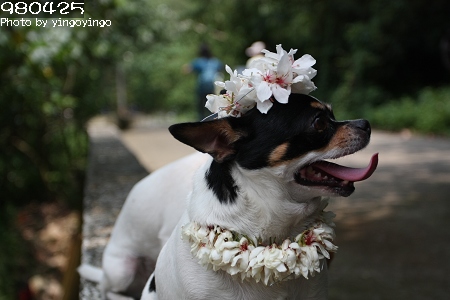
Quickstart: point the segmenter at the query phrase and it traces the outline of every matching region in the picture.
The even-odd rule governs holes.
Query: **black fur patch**
[[[240,166],[249,169],[257,169],[268,167],[270,163],[270,155],[279,145],[284,144],[289,145],[283,156],[278,159],[284,161],[288,161],[299,157],[313,150],[319,149],[327,145],[334,134],[338,124],[334,119],[332,112],[324,105],[310,105],[317,100],[310,96],[298,94],[291,94],[288,104],[282,104],[275,102],[270,110],[267,114],[262,114],[254,108],[250,111],[240,118],[235,118],[228,120],[233,128],[246,131],[246,136],[235,143],[236,154],[234,158]],[[314,120],[321,115],[329,125],[326,130],[319,132],[313,126]]]
[[[150,283],[149,287],[149,291],[150,293],[155,292],[156,292],[156,288],[155,277],[157,276],[153,276],[153,277]]]
[[[214,193],[217,197],[221,203],[234,203],[237,197],[237,193],[238,189],[233,178],[231,174],[231,163],[227,161],[227,162],[220,163],[213,161],[208,171],[205,176],[208,186]]]

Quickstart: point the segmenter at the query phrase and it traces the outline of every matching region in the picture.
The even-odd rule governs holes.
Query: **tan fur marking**
[[[278,164],[282,163],[282,159],[286,152],[289,144],[286,142],[276,147],[271,153],[269,157],[269,165],[274,166]]]
[[[310,103],[311,107],[316,108],[322,110],[326,110],[325,104],[324,106],[322,103],[321,103],[317,101],[313,101]]]
[[[322,152],[327,152],[337,148],[346,148],[348,145],[349,140],[350,140],[353,133],[352,129],[350,128],[346,125],[344,125],[337,130],[333,137],[328,144],[328,145],[321,149]]]

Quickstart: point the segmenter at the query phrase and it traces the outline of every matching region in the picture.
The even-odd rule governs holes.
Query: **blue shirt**
[[[201,57],[194,60],[191,64],[192,70],[198,74],[197,85],[199,92],[210,93],[214,93],[214,82],[216,78],[216,74],[222,69],[222,64],[220,60],[216,58],[209,58]]]

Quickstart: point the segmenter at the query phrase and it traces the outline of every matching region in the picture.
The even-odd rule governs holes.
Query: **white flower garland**
[[[303,55],[299,60],[294,60],[294,55],[298,50],[292,49],[288,52],[284,51],[281,44],[276,46],[277,53],[273,53],[266,50],[261,51],[266,55],[263,58],[253,61],[249,69],[245,69],[242,74],[238,74],[236,70],[234,71],[227,65],[225,69],[230,75],[230,80],[223,82],[215,82],[215,84],[226,90],[226,94],[216,95],[211,94],[207,96],[207,101],[205,106],[212,112],[217,114],[218,118],[229,116],[239,117],[256,105],[257,109],[262,113],[267,113],[272,106],[275,100],[281,103],[287,103],[290,93],[308,94],[317,88],[311,80],[318,72],[312,68],[316,61],[310,54]]]
[[[182,227],[182,238],[191,242],[191,253],[198,259],[200,264],[215,271],[222,270],[243,280],[248,280],[252,278],[257,282],[261,281],[266,285],[271,285],[277,282],[288,280],[302,276],[308,279],[308,275],[314,276],[315,272],[320,272],[322,267],[320,260],[325,257],[329,259],[329,252],[334,252],[338,249],[332,242],[334,235],[333,223],[334,213],[322,211],[319,217],[310,228],[297,235],[293,241],[286,239],[281,244],[273,243],[266,246],[245,236],[216,225],[207,226],[192,222]]]

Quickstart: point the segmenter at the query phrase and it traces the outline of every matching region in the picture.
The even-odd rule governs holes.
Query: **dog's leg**
[[[89,264],[83,264],[77,268],[77,270],[81,277],[86,279],[90,281],[98,283],[101,282],[103,275],[103,271],[102,269]]]
[[[129,256],[121,257],[109,255],[104,257],[103,266],[105,274],[101,284],[101,288],[105,293],[109,292],[118,293],[131,296],[134,298],[139,298],[142,292],[142,288],[145,284],[146,280],[153,270],[154,266],[154,262],[142,257],[131,257]]]
[[[156,293],[155,278],[155,274],[153,273],[148,280],[142,292],[141,300],[158,300],[157,294]]]

